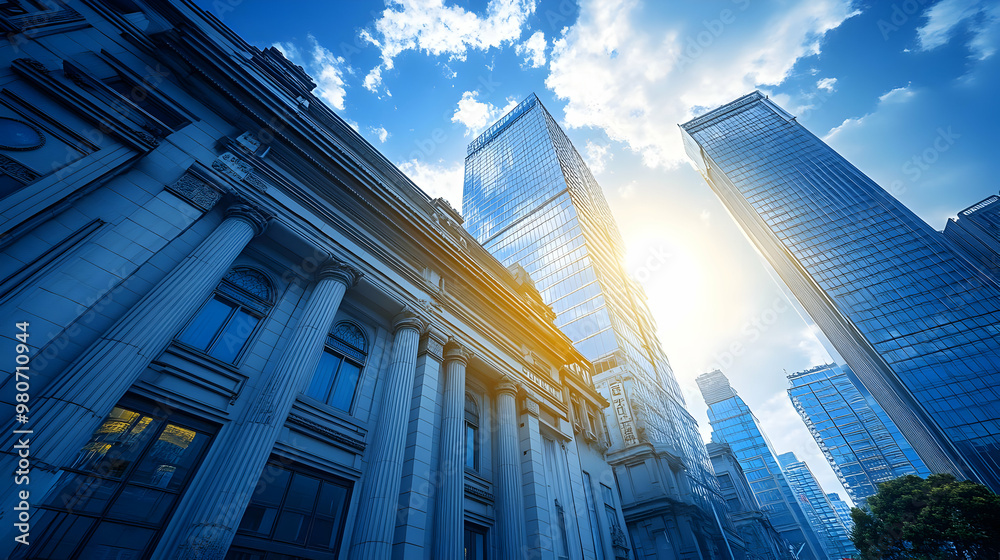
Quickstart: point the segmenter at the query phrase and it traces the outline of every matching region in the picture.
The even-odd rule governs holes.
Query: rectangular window
[[[227,560],[305,558],[323,551],[335,553],[340,549],[346,515],[352,490],[351,482],[273,459],[263,470],[252,498],[245,511]]]
[[[213,426],[175,414],[163,415],[147,412],[152,407],[121,404],[115,407],[81,450],[72,465],[64,470],[54,488],[42,503],[37,535],[27,553],[28,558],[47,559],[86,557],[143,558],[150,554],[183,490],[200,463],[215,430]]]
[[[592,531],[592,536],[594,541],[594,545],[599,557],[603,555],[604,545],[604,541],[601,532],[591,478],[588,472],[582,470],[585,494]]]
[[[464,532],[464,560],[487,560],[487,529],[473,524],[466,524]]]

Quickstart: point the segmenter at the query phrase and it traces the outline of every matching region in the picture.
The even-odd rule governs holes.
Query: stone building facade
[[[274,49],[258,50],[190,2],[151,0],[55,0],[43,4],[15,0],[0,7],[5,34],[0,67],[0,314],[4,349],[23,344],[31,364],[21,375],[6,374],[0,393],[5,418],[3,472],[18,469],[18,430],[30,432],[30,481],[4,479],[0,556],[16,558],[216,559],[329,558],[627,558],[618,486],[604,456],[608,435],[574,430],[574,410],[601,411],[610,403],[592,388],[591,365],[553,323],[553,315],[522,271],[505,269],[461,228],[462,218],[442,199],[430,199],[313,94],[313,80]],[[29,505],[25,532],[16,525],[21,491]],[[25,423],[12,421],[17,403],[26,404]]]

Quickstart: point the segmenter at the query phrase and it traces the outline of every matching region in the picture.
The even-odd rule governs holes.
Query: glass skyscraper
[[[688,155],[743,230],[775,270],[933,472],[950,472],[975,479],[1000,492],[1000,286],[958,254],[949,242],[760,92],[754,92],[680,126]]]
[[[958,213],[957,219],[949,219],[944,230],[943,234],[985,272],[995,279],[1000,279],[1000,196],[993,195]]]
[[[806,517],[779,465],[777,455],[752,411],[731,386],[727,377],[719,369],[699,376],[696,380],[708,407],[708,415],[712,429],[712,441],[723,442],[730,446],[747,478],[760,506],[782,538],[792,545],[796,551],[802,550],[797,557],[801,560],[812,559],[820,560],[828,557],[809,521]]]
[[[849,536],[854,524],[851,515],[851,507],[841,499],[838,493],[828,493],[827,497],[837,513],[840,517],[844,525],[847,528]]]
[[[850,540],[848,529],[806,463],[798,460],[794,453],[789,452],[778,456],[779,462],[795,496],[807,518],[821,540],[829,557],[836,559],[850,559],[857,551]]]
[[[667,463],[669,454],[684,467],[671,466],[683,480],[672,490],[663,489],[663,509],[673,509],[683,504],[693,505],[704,519],[694,524],[714,523],[713,507],[722,508],[718,487],[695,421],[687,410],[675,376],[655,334],[655,326],[641,288],[625,273],[623,241],[602,191],[580,154],[533,93],[468,145],[463,198],[464,227],[505,266],[520,265],[528,273],[542,297],[556,314],[556,324],[594,365],[593,385],[613,403],[605,413],[612,437],[609,461],[614,465],[634,456],[635,449],[648,449]],[[643,489],[634,494],[635,501],[656,500]],[[638,472],[615,466],[620,480]],[[702,549],[707,545],[684,542],[677,546]],[[686,540],[685,531],[674,528],[677,539]],[[636,537],[633,543],[641,549],[644,538]],[[651,540],[649,546],[663,546]]]
[[[878,484],[908,474],[926,477],[930,472],[877,403],[867,400],[848,367],[834,364],[827,364],[789,375],[788,396],[852,500],[859,505],[868,497],[876,493]]]

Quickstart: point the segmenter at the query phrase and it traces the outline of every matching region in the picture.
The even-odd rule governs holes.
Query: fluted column
[[[228,427],[213,447],[210,458],[187,494],[188,499],[173,517],[178,522],[171,526],[161,540],[154,558],[197,558],[201,560],[222,560],[225,556],[244,512],[279,434],[298,394],[315,371],[322,356],[325,339],[346,291],[357,283],[360,273],[345,264],[335,261],[321,268],[318,274],[318,281],[288,342],[273,370],[265,377],[263,387],[245,411],[239,422]]]
[[[441,484],[438,490],[435,517],[435,558],[442,560],[462,560],[464,556],[464,474],[465,458],[464,417],[466,369],[470,354],[454,341],[449,341],[444,352],[445,375],[441,431],[439,469],[441,476]]]
[[[373,434],[367,471],[363,480],[355,529],[350,557],[369,560],[389,559],[397,513],[401,474],[403,465],[407,421],[413,386],[420,330],[424,323],[409,309],[404,309],[393,321],[394,334],[389,365],[381,398],[377,422]]]
[[[54,472],[70,462],[107,414],[153,359],[163,351],[180,328],[203,304],[248,242],[266,228],[266,219],[260,211],[240,202],[228,208],[222,223],[195,249],[66,370],[32,409],[30,427],[38,437],[32,439],[32,494],[41,497],[52,483],[52,476],[42,476],[44,471]],[[14,441],[10,439],[3,449],[12,449]],[[5,496],[16,496],[11,486]]]
[[[520,557],[524,543],[524,538],[522,522],[523,509],[522,484],[516,401],[517,387],[508,379],[504,378],[497,388],[498,431],[498,507],[501,557],[512,559]]]

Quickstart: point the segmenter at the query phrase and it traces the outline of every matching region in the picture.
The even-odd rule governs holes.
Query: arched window
[[[308,396],[349,413],[354,401],[359,380],[368,352],[367,338],[364,333],[357,325],[347,322],[339,322],[327,337],[326,347],[319,364],[305,393]]]
[[[466,437],[465,462],[466,467],[473,470],[478,471],[480,466],[480,440],[479,436],[480,428],[480,410],[478,404],[470,394],[466,393],[465,398],[465,423],[466,427],[465,431]]]
[[[274,289],[265,274],[251,268],[239,267],[228,271],[213,295],[179,336],[178,340],[225,362],[235,362],[262,319],[273,305]]]

